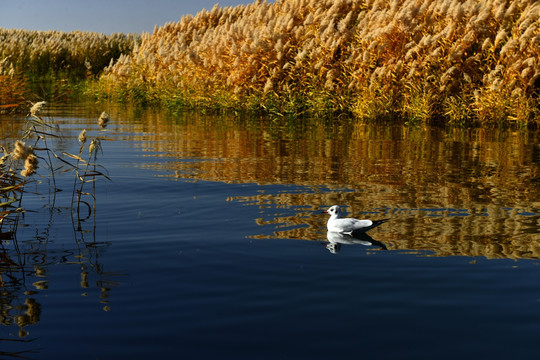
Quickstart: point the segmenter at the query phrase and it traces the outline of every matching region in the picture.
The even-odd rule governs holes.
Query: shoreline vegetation
[[[70,33],[57,31],[36,31],[0,28],[0,112],[7,112],[19,109],[22,112],[27,112],[32,103],[44,100],[51,102],[68,99],[76,93],[80,93],[85,81],[95,81],[107,66],[123,54],[131,53],[140,36],[133,34],[117,34],[107,35],[95,33],[75,31]]]
[[[34,104],[25,118],[23,135],[12,144],[1,144],[0,149],[0,239],[14,239],[19,223],[20,214],[24,213],[23,200],[27,185],[31,183],[47,183],[49,191],[49,206],[55,207],[56,193],[63,190],[57,188],[55,173],[72,171],[75,176],[70,207],[74,230],[82,231],[82,223],[95,214],[96,202],[96,180],[100,178],[110,179],[97,162],[98,153],[103,153],[101,145],[104,130],[109,122],[108,114],[103,112],[97,121],[97,134],[91,141],[87,133],[87,129],[83,129],[77,139],[80,145],[78,155],[54,149],[49,146],[49,140],[59,137],[56,133],[57,125],[41,117],[40,113],[46,102],[42,101]],[[45,168],[46,175],[37,174],[38,168]]]
[[[529,0],[427,0],[365,0],[277,0],[272,3],[261,1],[235,7],[217,7],[156,28],[153,33],[106,35],[80,32],[66,33],[0,29],[0,108],[19,103],[28,97],[27,86],[41,78],[68,79],[87,96],[181,109],[201,109],[225,112],[262,113],[295,117],[306,116],[345,116],[364,121],[381,120],[461,126],[496,126],[501,125],[540,126],[540,2]]]

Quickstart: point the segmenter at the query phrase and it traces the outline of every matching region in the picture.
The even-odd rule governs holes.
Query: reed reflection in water
[[[51,214],[49,225],[21,229],[11,237],[2,239],[0,250],[0,285],[2,289],[0,299],[0,323],[5,329],[9,329],[9,338],[0,338],[0,342],[7,342],[11,351],[0,351],[0,358],[33,358],[39,351],[41,346],[34,334],[33,326],[37,326],[42,320],[42,299],[47,297],[49,287],[53,288],[53,294],[72,283],[73,275],[79,273],[79,304],[83,303],[85,298],[99,305],[105,312],[110,311],[109,298],[111,291],[120,284],[120,279],[126,275],[109,270],[107,272],[100,257],[111,243],[97,240],[91,223],[70,235],[68,227],[57,232],[59,223],[69,224],[70,220],[67,211]],[[54,276],[50,275],[59,265],[63,274]],[[65,297],[74,300],[66,292]],[[36,215],[41,218],[44,213]],[[51,209],[51,213],[58,211]]]
[[[118,277],[126,275],[118,272],[106,271],[101,256],[112,243],[100,239],[96,232],[96,221],[90,204],[83,212],[75,211],[69,206],[71,195],[68,190],[73,186],[73,179],[68,177],[68,171],[60,167],[61,163],[58,159],[53,166],[57,174],[58,190],[51,185],[48,162],[40,166],[43,170],[34,181],[28,180],[25,186],[23,201],[15,204],[22,206],[16,210],[6,207],[0,220],[0,324],[8,333],[0,335],[0,341],[3,345],[0,351],[0,358],[34,358],[41,348],[38,339],[34,334],[42,318],[44,308],[52,308],[43,305],[43,300],[50,296],[61,306],[75,303],[65,299],[73,299],[65,289],[69,287],[73,275],[78,278],[76,295],[98,304],[104,312],[110,311],[109,297],[111,290],[119,285]],[[0,117],[1,145],[9,149],[15,139],[19,139],[25,128],[25,118],[20,115],[5,115]],[[48,118],[48,133],[40,133],[51,136],[54,149],[58,151],[71,150],[66,148],[69,130],[62,129],[59,124],[70,126],[65,121]],[[63,296],[56,298],[59,288]],[[51,275],[61,267],[60,274]],[[78,190],[80,194],[92,195],[92,194]],[[87,175],[81,173],[80,178]]]
[[[324,218],[313,214],[321,209],[334,204],[348,205],[350,214],[356,217],[391,217],[390,225],[373,233],[391,249],[427,250],[438,255],[458,255],[521,258],[540,258],[540,142],[538,132],[491,129],[449,129],[354,123],[345,119],[330,121],[309,120],[217,118],[196,114],[177,116],[158,114],[145,114],[145,118],[128,123],[125,127],[149,154],[157,154],[164,161],[150,161],[142,166],[167,171],[170,179],[204,180],[231,183],[256,183],[262,185],[291,185],[290,191],[262,191],[257,196],[229,198],[260,209],[261,215],[256,222],[266,229],[262,234],[252,234],[253,238],[286,238],[308,240],[324,240]]]
[[[338,119],[334,121],[250,119],[171,114],[127,109],[107,109],[114,121],[108,129],[103,166],[110,170],[113,181],[97,197],[96,222],[86,221],[77,232],[65,207],[71,197],[67,191],[59,192],[56,206],[47,206],[42,198],[32,202],[15,238],[4,237],[0,267],[2,286],[2,329],[0,357],[57,358],[59,349],[68,357],[123,358],[175,357],[180,349],[187,358],[275,359],[285,356],[325,359],[364,352],[395,358],[441,357],[440,349],[459,332],[461,346],[445,355],[454,359],[473,352],[492,358],[503,358],[518,348],[530,355],[536,352],[538,290],[536,261],[490,261],[455,257],[429,258],[414,255],[456,255],[538,259],[538,195],[539,150],[537,133],[497,131],[491,132],[361,125]],[[392,220],[360,237],[328,236],[323,210],[341,203],[350,217]],[[74,109],[60,109],[58,147],[72,153],[69,143],[102,112],[88,106]],[[325,342],[313,342],[321,333],[325,329]],[[70,180],[59,187],[71,189],[74,181]],[[398,345],[384,347],[389,341]]]

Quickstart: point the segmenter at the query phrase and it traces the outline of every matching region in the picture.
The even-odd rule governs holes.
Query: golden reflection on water
[[[104,311],[110,310],[108,297],[111,289],[119,285],[114,278],[123,274],[103,271],[103,265],[98,260],[101,247],[108,247],[107,243],[93,241],[87,242],[81,235],[75,248],[65,248],[61,251],[48,248],[48,239],[41,238],[20,242],[14,237],[9,239],[3,238],[0,247],[0,286],[1,290],[0,303],[0,325],[9,327],[15,325],[18,329],[17,338],[27,338],[31,332],[27,328],[41,321],[41,305],[36,299],[37,294],[49,288],[49,275],[47,270],[53,264],[64,264],[79,267],[81,296],[92,296],[99,291],[99,301],[103,306]],[[0,351],[0,355],[10,356],[10,353],[4,353]],[[16,249],[11,251],[12,245]]]
[[[265,216],[256,221],[263,228],[273,228],[274,232],[250,236],[256,238],[284,238],[325,241],[325,217],[317,213],[331,204],[347,205],[350,214],[356,217],[391,218],[390,222],[372,231],[375,240],[383,241],[390,249],[427,250],[438,255],[456,255],[517,258],[540,258],[540,141],[538,132],[484,129],[444,129],[428,127],[411,127],[354,123],[346,120],[324,121],[316,120],[246,119],[188,114],[176,116],[159,113],[145,113],[119,121],[123,130],[134,134],[130,139],[141,144],[142,148],[155,156],[168,158],[166,162],[147,162],[145,166],[168,171],[171,178],[241,183],[293,185],[290,192],[271,194],[263,192],[256,196],[228,199],[258,207]],[[299,209],[293,215],[271,210],[280,208]]]
[[[112,289],[119,285],[116,277],[125,275],[116,272],[104,271],[100,258],[101,251],[111,244],[95,240],[95,223],[89,221],[73,232],[75,236],[74,245],[64,244],[60,247],[54,242],[54,235],[49,239],[53,222],[73,223],[73,218],[63,217],[53,220],[56,216],[62,216],[71,210],[60,207],[55,207],[49,203],[45,208],[49,208],[48,215],[34,209],[28,212],[44,215],[49,220],[44,228],[24,224],[22,213],[16,212],[15,218],[0,223],[0,325],[18,329],[16,333],[10,331],[8,339],[0,337],[0,342],[4,340],[21,347],[23,349],[13,352],[0,351],[0,358],[27,358],[25,354],[32,354],[31,345],[33,340],[31,326],[41,322],[42,306],[37,299],[40,293],[49,289],[50,275],[47,270],[53,265],[64,264],[75,268],[80,274],[80,295],[86,297],[96,297],[105,312],[110,310],[109,295]],[[19,138],[26,127],[24,115],[0,115],[0,145],[9,149],[14,140]],[[43,116],[51,124],[72,125],[72,119],[67,120],[48,117],[48,108]],[[61,134],[55,126],[54,130],[46,129],[56,136]],[[36,139],[29,139],[30,144]],[[42,165],[45,169],[48,165]]]
[[[3,145],[6,140],[10,138],[15,134],[20,133],[22,128],[23,128],[24,120],[19,117],[15,118],[11,115],[4,115],[0,114],[0,145]]]
[[[168,179],[217,181],[227,183],[284,184],[278,192],[263,187],[253,196],[231,196],[226,199],[259,209],[256,221],[262,231],[248,236],[257,239],[283,238],[324,242],[327,250],[335,254],[349,250],[351,246],[369,246],[370,251],[401,250],[441,256],[482,256],[490,258],[540,259],[540,137],[538,132],[475,129],[471,130],[360,124],[342,120],[330,121],[270,119],[245,119],[188,114],[176,116],[150,111],[130,113],[128,108],[111,113],[115,123],[113,132],[148,154],[140,166],[166,171]],[[110,310],[108,299],[110,290],[117,286],[114,273],[104,273],[97,256],[103,244],[80,240],[77,247],[60,254],[47,249],[47,241],[25,242],[15,254],[0,250],[0,285],[4,290],[0,305],[0,325],[19,327],[19,338],[28,338],[28,327],[40,321],[41,307],[33,295],[49,287],[47,268],[50,264],[64,262],[80,268],[80,289],[82,297],[98,293],[104,311]],[[351,217],[390,218],[389,222],[369,232],[370,238],[336,240],[327,236],[326,217],[320,211],[333,204],[345,205]],[[0,117],[0,133],[6,138],[20,131],[22,123]],[[75,112],[68,115],[77,118],[97,118],[103,109],[86,107],[83,113]],[[24,288],[24,296],[17,298],[12,295]],[[6,246],[16,239],[0,238]],[[167,160],[156,162],[156,156]],[[70,120],[57,119],[63,123]]]

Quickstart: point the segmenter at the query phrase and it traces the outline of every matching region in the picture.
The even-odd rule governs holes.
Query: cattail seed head
[[[109,118],[108,114],[106,112],[102,112],[98,120],[98,124],[101,128],[105,128],[110,119]]]
[[[37,102],[34,104],[33,105],[30,110],[30,114],[33,116],[37,116],[40,112],[42,108],[46,103],[46,101],[40,101],[42,102]]]
[[[494,46],[496,47],[503,41],[508,37],[507,33],[505,29],[502,29],[502,30],[498,32],[494,42]]]
[[[86,134],[86,129],[83,129],[79,135],[78,137],[78,141],[82,144],[84,144],[85,143],[87,139]]]
[[[28,156],[29,155],[33,153],[33,151],[31,147],[26,147],[25,143],[19,140],[17,140],[15,144],[15,148],[11,154],[14,161],[17,161],[23,159],[23,160],[27,158]]]
[[[490,38],[486,38],[482,44],[482,51],[487,51],[490,46],[492,46],[492,43]]]
[[[91,155],[97,151],[100,147],[100,140],[97,138],[96,138],[92,140],[89,147],[89,155]]]
[[[29,154],[26,158],[25,161],[24,168],[21,172],[22,176],[26,177],[30,176],[34,174],[38,166],[38,160],[37,156],[33,154]]]
[[[272,90],[273,88],[273,83],[270,78],[268,78],[264,87],[264,93],[268,93],[267,92]]]
[[[89,149],[89,154],[91,155],[95,149],[95,140],[96,142],[95,138],[90,144]]]

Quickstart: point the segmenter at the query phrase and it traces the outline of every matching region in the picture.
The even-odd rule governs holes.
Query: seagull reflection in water
[[[357,245],[372,246],[376,246],[383,250],[387,250],[386,245],[376,240],[375,240],[364,232],[354,232],[350,235],[331,231],[327,231],[327,238],[329,243],[325,244],[326,248],[333,254],[337,254],[340,252],[342,244],[349,245]]]

